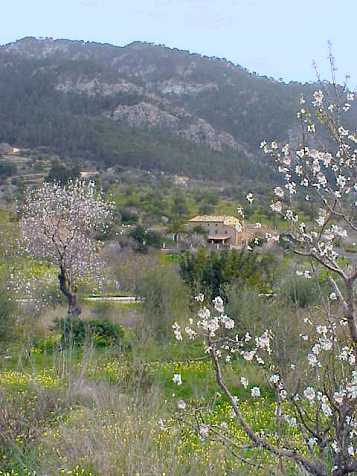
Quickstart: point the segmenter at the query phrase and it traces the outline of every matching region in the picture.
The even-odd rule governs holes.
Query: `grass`
[[[142,303],[134,304],[87,302],[83,305],[83,319],[94,318],[113,320],[120,323],[127,320],[126,338],[131,344],[125,352],[115,348],[72,348],[59,352],[54,345],[42,345],[56,340],[56,335],[52,328],[53,320],[66,314],[64,308],[46,309],[36,328],[23,332],[24,340],[8,344],[3,353],[7,358],[0,359],[0,476],[49,476],[62,474],[92,476],[194,476],[207,475],[218,476],[275,475],[276,460],[257,448],[240,450],[238,457],[218,437],[206,440],[199,437],[197,431],[198,421],[217,429],[226,424],[225,434],[237,444],[245,446],[248,440],[233,418],[226,398],[218,392],[211,363],[199,342],[179,342],[168,339],[160,341],[139,332],[133,317],[141,319]],[[234,395],[238,397],[248,420],[256,430],[264,429],[271,439],[275,439],[275,401],[271,390],[265,385],[262,373],[244,360],[237,359],[224,367],[225,378]],[[252,399],[250,391],[253,386],[260,386],[262,398]],[[179,399],[187,403],[187,411],[183,413],[176,407]],[[177,385],[172,381],[175,373],[181,373],[183,385]],[[244,389],[239,381],[243,374],[249,381],[248,389]],[[284,475],[294,475],[293,469],[286,465]],[[42,338],[41,346],[30,337]],[[247,457],[252,463],[244,462]]]
[[[228,405],[223,397],[217,397],[217,390],[210,362],[206,359],[197,359],[203,352],[198,344],[186,344],[181,347],[176,341],[163,344],[150,340],[137,344],[132,352],[124,355],[112,350],[76,349],[63,352],[40,353],[34,348],[19,366],[17,358],[20,348],[16,346],[9,350],[13,358],[3,360],[0,375],[1,408],[6,411],[2,418],[15,418],[16,414],[21,414],[21,425],[8,425],[12,429],[5,439],[0,438],[0,476],[47,475],[67,474],[92,476],[143,475],[189,475],[196,476],[210,473],[215,476],[226,474],[249,474],[249,466],[237,464],[227,448],[218,442],[201,442],[189,421],[177,425],[176,400],[185,399],[193,409],[199,408],[206,421],[217,425],[228,418],[230,429],[238,439],[243,439],[228,414]],[[263,398],[258,402],[252,402],[248,391],[240,388],[238,377],[242,372],[249,378],[251,385],[262,385],[261,374],[248,369],[246,362],[236,362],[226,368],[227,379],[235,394],[244,401],[249,415],[257,427],[267,424],[265,420],[273,417],[273,402],[268,389],[263,390]],[[173,373],[182,373],[183,386],[176,386],[172,381]],[[262,456],[252,454],[253,459],[262,460]],[[160,420],[164,421],[164,428],[158,424]]]

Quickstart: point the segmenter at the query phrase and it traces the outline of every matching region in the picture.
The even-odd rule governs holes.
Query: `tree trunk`
[[[77,297],[75,293],[69,293],[69,296],[67,297],[68,303],[68,316],[71,317],[78,317],[81,313],[81,309],[79,305],[77,303]]]
[[[345,314],[348,323],[351,339],[355,347],[355,351],[357,351],[357,325],[355,312],[354,293],[354,280],[348,279],[346,282],[346,298],[347,308]]]
[[[63,293],[67,300],[68,306],[68,317],[72,318],[77,317],[81,314],[81,309],[77,302],[77,298],[76,293],[72,291],[72,288],[67,278],[64,267],[60,265],[60,272],[58,276],[60,288],[61,292]]]

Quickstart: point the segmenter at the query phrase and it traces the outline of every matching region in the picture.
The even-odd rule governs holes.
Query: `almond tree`
[[[296,149],[284,144],[262,142],[263,151],[272,156],[283,181],[273,191],[275,197],[270,207],[290,225],[289,242],[291,250],[302,258],[302,267],[311,262],[312,268],[299,271],[303,279],[322,272],[328,275],[331,287],[328,299],[321,297],[321,314],[317,321],[305,318],[305,332],[301,336],[302,359],[291,365],[289,373],[280,369],[273,357],[274,333],[269,328],[260,336],[240,335],[234,331],[235,321],[225,314],[222,298],[217,297],[211,306],[201,295],[196,298],[201,304],[197,319],[182,330],[176,323],[173,328],[177,339],[181,341],[185,333],[190,339],[203,338],[215,372],[217,384],[230,403],[235,421],[244,431],[252,447],[261,448],[276,457],[279,462],[292,461],[305,473],[317,476],[357,474],[357,322],[356,299],[357,266],[342,251],[355,240],[357,229],[357,132],[349,130],[344,119],[352,106],[354,95],[335,83],[334,65],[331,57],[333,79],[332,84],[321,83],[320,89],[314,92],[310,109],[305,98],[301,98],[298,116],[302,129],[300,141]],[[276,401],[276,426],[273,434],[263,427],[261,432],[254,431],[247,419],[239,400],[225,380],[223,368],[237,356],[265,370],[267,385],[274,389]],[[302,199],[307,201],[316,213],[315,220],[306,222],[298,208]],[[200,423],[198,430],[202,438],[217,437],[217,428]],[[235,445],[230,435],[221,431],[221,439],[227,445]],[[252,398],[259,398],[263,391],[258,386],[251,389]],[[242,374],[240,380],[242,387],[249,387],[248,379]],[[180,401],[179,407],[182,411],[187,405]]]
[[[111,205],[105,202],[103,195],[97,191],[93,182],[75,181],[63,187],[55,183],[44,183],[41,187],[30,192],[22,208],[20,225],[22,236],[22,243],[25,250],[29,255],[37,259],[44,260],[58,267],[58,280],[60,290],[66,298],[68,305],[68,315],[72,317],[80,315],[81,311],[77,301],[77,288],[79,279],[88,278],[99,279],[102,269],[102,264],[98,254],[98,243],[95,239],[96,233],[104,228],[111,216]]]

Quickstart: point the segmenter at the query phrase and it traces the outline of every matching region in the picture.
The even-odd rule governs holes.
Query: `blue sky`
[[[253,71],[286,80],[310,81],[316,78],[311,61],[316,60],[324,76],[326,72],[327,42],[332,41],[341,80],[345,74],[351,74],[351,87],[357,86],[357,63],[355,59],[357,0],[0,0],[1,18],[0,43],[7,43],[25,36],[48,36],[56,38],[82,39],[124,45],[136,40],[153,42],[213,56],[224,57]]]

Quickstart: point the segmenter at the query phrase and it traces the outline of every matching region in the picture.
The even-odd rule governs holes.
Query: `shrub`
[[[162,239],[161,235],[157,232],[153,230],[148,230],[139,225],[128,234],[136,243],[136,247],[138,251],[145,252],[147,251],[149,247],[156,248],[160,248],[162,243]]]
[[[46,353],[51,352],[57,349],[58,348],[60,348],[62,340],[62,336],[58,334],[54,334],[47,337],[35,337],[33,340],[33,348],[40,353]]]
[[[187,318],[189,310],[188,296],[189,294],[182,280],[173,267],[161,266],[146,273],[143,277],[139,286],[139,293],[144,299],[144,321],[145,329],[150,331],[159,339],[163,337],[172,336],[172,325],[175,321],[180,322],[183,318]]]
[[[302,331],[303,319],[299,318],[301,311],[294,309],[287,305],[286,301],[277,296],[267,296],[261,295],[254,289],[246,287],[242,289],[238,284],[227,288],[228,301],[227,308],[227,314],[235,321],[238,332],[243,335],[247,332],[251,335],[262,335],[266,329],[271,329],[274,334],[274,345],[272,349],[272,357],[281,370],[288,370],[290,363],[298,360],[298,354],[301,350],[301,339],[299,335]]]
[[[80,169],[78,165],[76,165],[71,168],[69,168],[58,162],[54,162],[45,180],[48,182],[54,182],[62,185],[66,185],[70,180],[75,180],[80,178]]]
[[[1,161],[0,164],[0,179],[2,178],[6,178],[15,175],[17,172],[17,168],[15,164],[5,161]]]
[[[271,289],[273,278],[273,273],[277,266],[277,260],[275,256],[270,253],[255,253],[243,250],[226,250],[218,252],[209,250],[202,248],[196,253],[187,252],[181,255],[180,264],[181,275],[184,280],[190,287],[193,293],[201,292],[213,299],[217,296],[226,297],[225,292],[226,287],[233,284],[238,284],[242,287],[247,286],[254,287],[261,292],[267,292]]]
[[[92,320],[86,321],[76,318],[68,318],[64,319],[56,320],[55,329],[61,332],[61,344],[66,346],[70,343],[77,346],[82,346],[87,341],[91,340],[96,347],[101,347],[118,346],[122,344],[124,340],[124,332],[122,327],[118,324],[114,324],[105,320]]]
[[[138,285],[145,273],[155,268],[162,257],[154,253],[150,253],[146,254],[142,253],[138,254],[128,247],[119,250],[115,248],[110,249],[108,245],[104,250],[106,262],[109,262],[113,278],[116,282],[120,284],[119,291],[127,291],[133,294],[137,292]],[[118,292],[118,286],[114,291]]]
[[[259,335],[265,331],[267,325],[266,319],[270,314],[270,310],[271,304],[265,299],[259,296],[259,292],[253,288],[247,287],[242,287],[238,284],[234,284],[226,287],[225,293],[227,296],[227,314],[234,320],[237,327],[241,333],[249,332],[255,335]]]
[[[319,302],[321,297],[321,291],[319,284],[317,280],[313,278],[311,279],[307,279],[303,277],[298,277],[293,275],[289,277],[285,278],[281,285],[280,292],[281,296],[289,303],[301,308],[304,308]]]
[[[0,341],[3,341],[9,339],[13,332],[13,322],[15,306],[6,293],[0,289]]]
[[[130,225],[137,224],[139,219],[137,213],[136,213],[128,208],[121,208],[119,211],[121,218],[122,223],[128,225]]]

